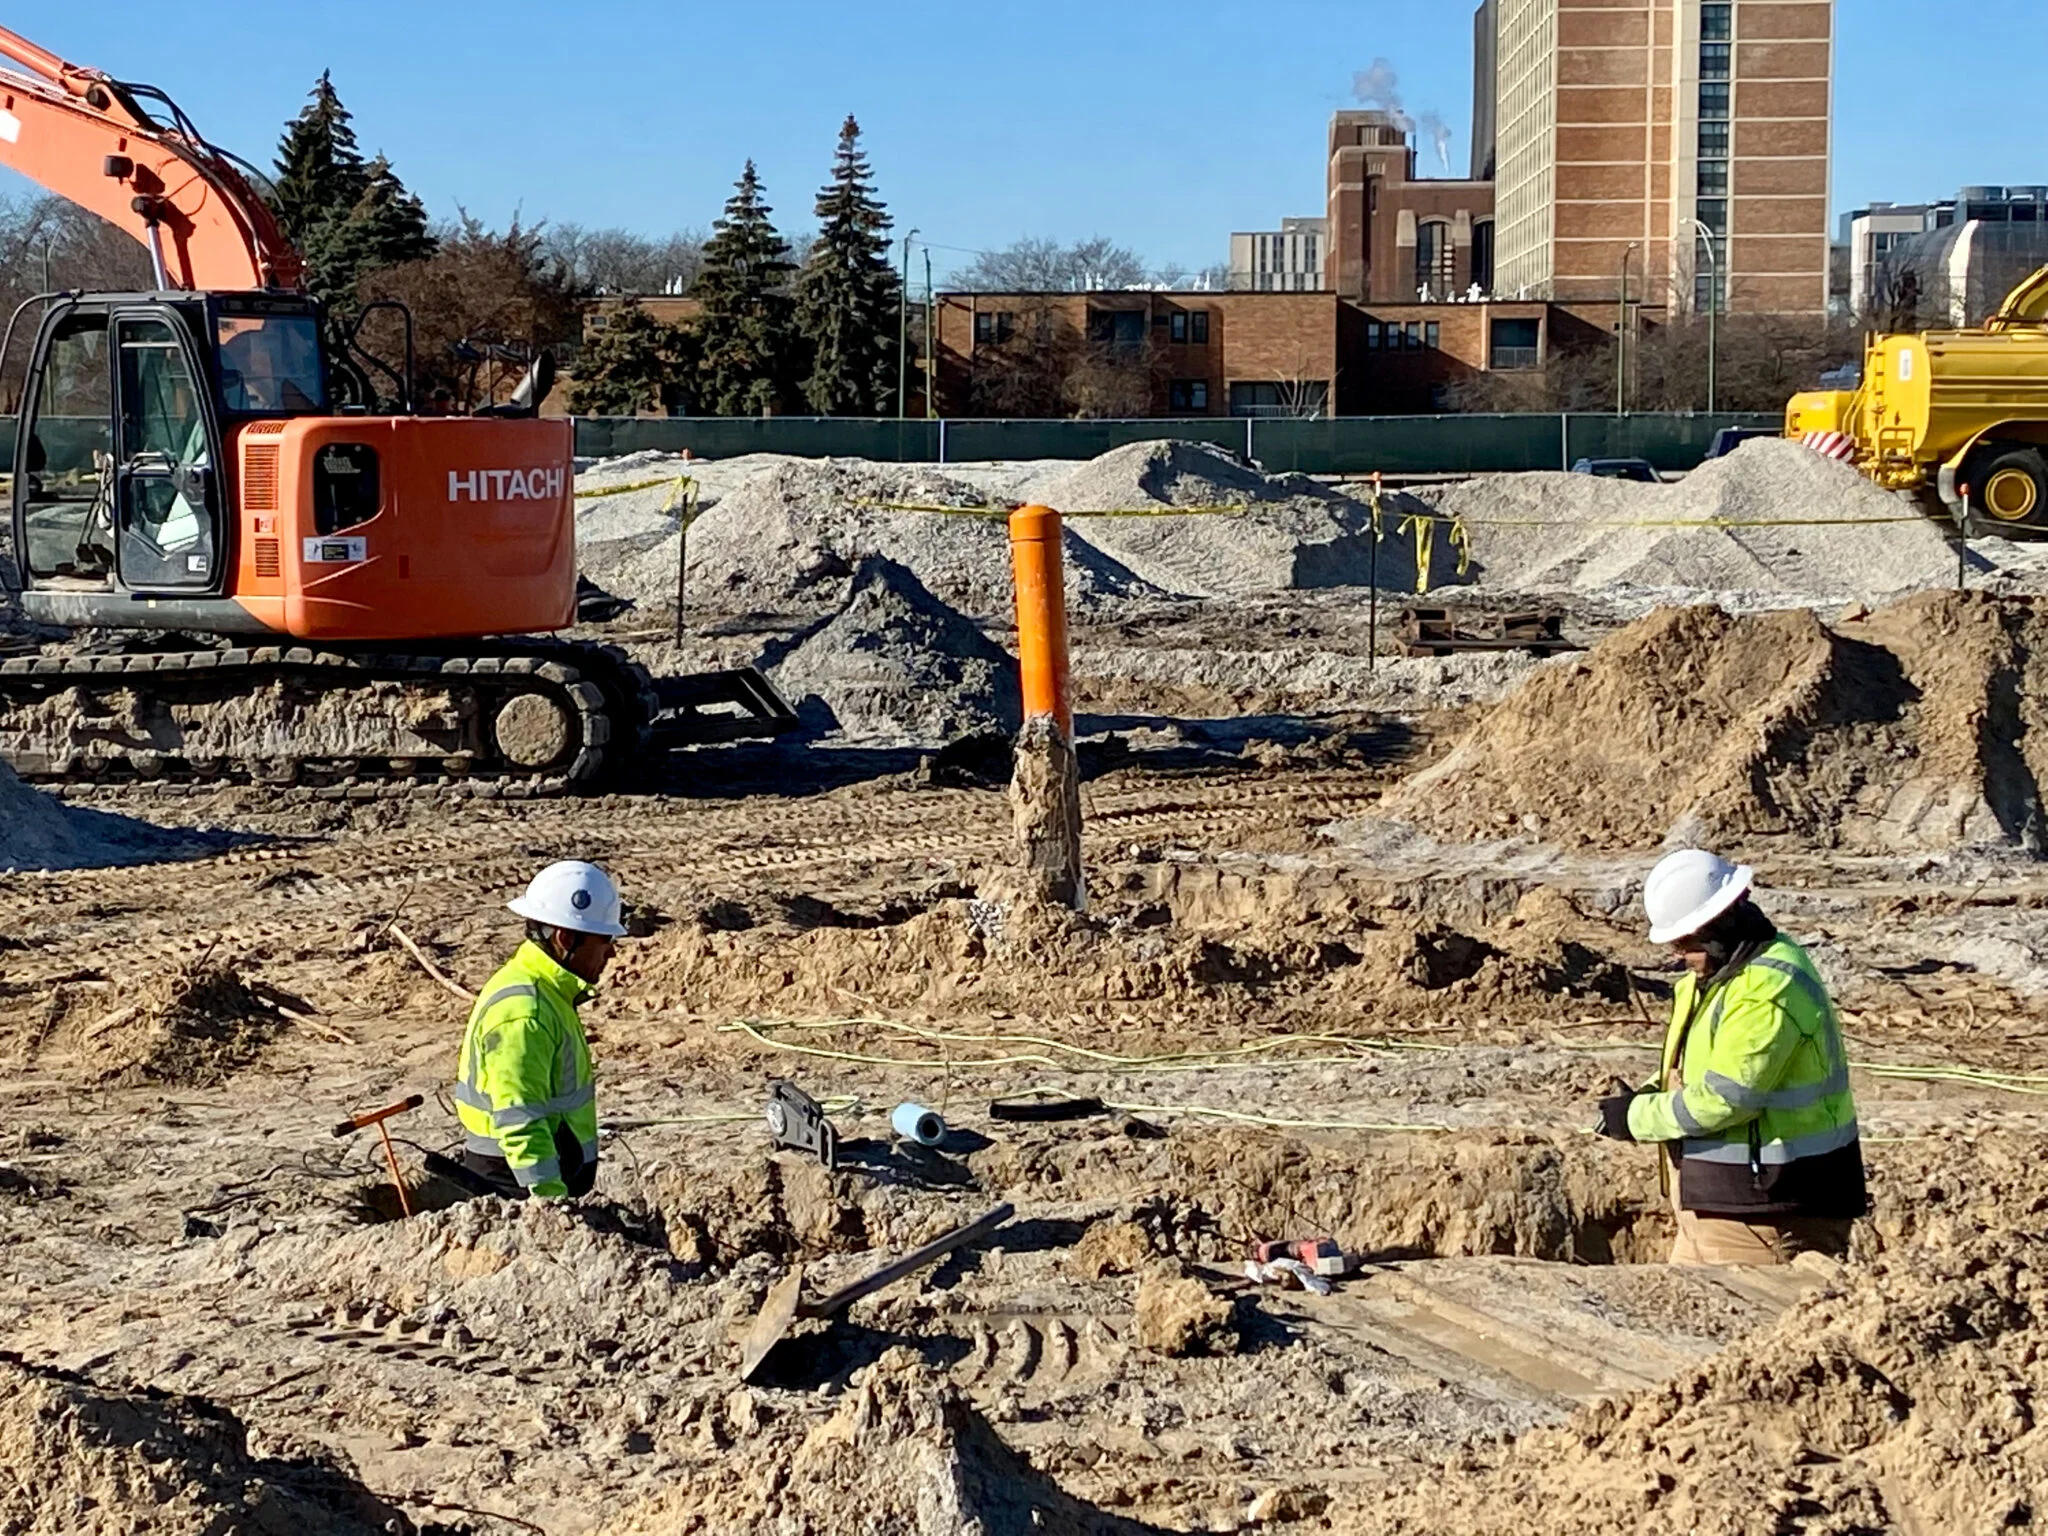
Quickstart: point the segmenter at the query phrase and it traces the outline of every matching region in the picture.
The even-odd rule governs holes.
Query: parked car
[[[1718,430],[1705,453],[1705,459],[1713,460],[1727,455],[1743,442],[1758,438],[1777,438],[1783,435],[1779,430],[1768,428],[1729,427]]]
[[[1655,468],[1648,461],[1637,458],[1582,458],[1572,466],[1571,473],[1657,484],[1661,483],[1661,478]]]

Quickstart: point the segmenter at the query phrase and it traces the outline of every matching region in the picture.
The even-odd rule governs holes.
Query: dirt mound
[[[0,762],[0,871],[58,867],[66,864],[75,853],[76,836],[64,808],[56,800],[20,782],[9,766]]]
[[[1513,590],[1569,589],[1616,598],[1633,592],[1754,593],[1810,603],[1875,600],[1955,580],[1958,558],[1940,526],[1847,467],[1785,440],[1746,442],[1732,454],[1706,464],[1675,485],[1650,485],[1559,473],[1486,476],[1428,493],[1439,512],[1467,520],[1479,585]],[[1736,523],[1746,527],[1671,527],[1673,523]]]
[[[926,1369],[912,1350],[897,1347],[857,1375],[832,1415],[821,1423],[802,1415],[777,1416],[705,1464],[687,1467],[663,1493],[602,1528],[602,1536],[687,1536],[691,1533],[769,1530],[800,1536],[855,1530],[889,1536],[944,1532],[970,1536],[1034,1536],[1047,1530],[1082,1536],[1137,1536],[1149,1529],[1069,1497],[1010,1448],[959,1391]]]
[[[1997,1530],[2033,1524],[2048,1470],[2048,1446],[2034,1429],[2034,1404],[2048,1388],[2048,1355],[2040,1351],[2041,1297],[2048,1292],[2048,1245],[2035,1230],[2002,1225],[1954,1246],[1930,1244],[1858,1270],[1791,1310],[1769,1330],[1656,1390],[1583,1409],[1561,1428],[1535,1431],[1489,1465],[1472,1461],[1385,1504],[1362,1506],[1337,1528],[1354,1534],[1418,1531],[1594,1533],[1615,1531],[1734,1536],[1770,1529],[1854,1533]]]
[[[1303,476],[1270,477],[1237,456],[1207,443],[1169,439],[1124,445],[1078,465],[1061,466],[1035,476],[1016,491],[1020,500],[1049,506],[1066,513],[1158,507],[1196,507],[1243,503],[1281,503],[1300,497],[1322,498],[1329,495],[1318,483]]]
[[[1011,556],[1002,517],[896,510],[902,506],[985,509],[987,493],[932,467],[761,456],[715,470],[705,467],[702,512],[687,535],[689,602],[720,611],[799,611],[837,605],[848,577],[862,561],[879,555],[906,567],[946,600],[975,612],[1002,613],[1012,600]],[[651,608],[673,603],[677,585],[677,518],[664,485],[583,503],[578,515],[582,572],[611,592]],[[1151,590],[1112,561],[1070,534],[1067,543],[1070,600],[1079,604]],[[579,487],[594,488],[619,481],[610,472],[579,478]]]
[[[621,957],[613,976],[618,993],[656,1010],[666,1001],[717,997],[720,1010],[759,1010],[773,1017],[844,1016],[849,995],[872,1007],[926,1012],[1084,1010],[1108,1020],[1122,1018],[1132,1003],[1171,1000],[1200,1004],[1218,1024],[1257,1029],[1294,1015],[1376,1021],[1511,1009],[1518,1018],[1571,1013],[1628,998],[1623,962],[1634,952],[1628,937],[1560,902],[1569,920],[1531,908],[1476,922],[1381,907],[1372,892],[1296,889],[1286,879],[1250,883],[1210,866],[1145,865],[1086,917],[1003,906],[946,890],[874,909],[847,910],[805,894],[764,891],[712,904]]]
[[[141,996],[74,1027],[65,1043],[93,1081],[129,1085],[146,1082],[199,1086],[215,1085],[250,1063],[288,1022],[271,997],[252,987],[229,965],[202,961],[153,978],[141,990]]]
[[[201,1260],[207,1276],[260,1284],[280,1296],[317,1304],[381,1328],[403,1317],[424,1328],[464,1331],[516,1359],[564,1349],[588,1361],[616,1352],[643,1357],[657,1351],[681,1323],[701,1320],[716,1300],[707,1289],[683,1284],[685,1272],[670,1253],[660,1217],[592,1201],[569,1207],[482,1198],[410,1218],[346,1231],[267,1232],[254,1225],[233,1227]]]
[[[845,603],[835,615],[765,653],[760,662],[780,691],[800,708],[807,699],[822,700],[839,729],[855,736],[877,736],[937,744],[988,727],[1014,732],[1022,722],[1017,663],[967,618],[934,596],[908,568],[874,556],[862,562]]]
[[[403,1514],[372,1494],[326,1453],[276,1444],[264,1458],[251,1451],[247,1426],[231,1413],[202,1399],[144,1389],[106,1388],[75,1375],[25,1363],[17,1356],[0,1354],[0,1467],[0,1528],[14,1536],[151,1536],[213,1531],[289,1536],[312,1531],[348,1536],[416,1531]]]
[[[1806,609],[1736,617],[1712,607],[1659,610],[1576,660],[1547,667],[1478,723],[1444,760],[1406,782],[1384,802],[1383,813],[1441,836],[1464,839],[1520,833],[1561,845],[1641,849],[1666,839],[1735,841],[1770,836],[1847,851],[2044,850],[2040,776],[2048,770],[2048,736],[2037,723],[2048,675],[2048,613],[2034,600],[1930,592],[1831,628]]]
[[[1181,441],[1129,444],[1078,466],[1051,471],[1028,481],[1019,494],[1071,514],[1081,537],[1153,586],[1190,597],[1248,596],[1287,590],[1368,584],[1376,574],[1380,586],[1412,592],[1416,584],[1414,538],[1395,534],[1401,517],[1390,498],[1375,568],[1369,507],[1299,475],[1268,476],[1210,445]],[[1239,508],[1235,511],[1171,516],[1174,507]],[[1153,511],[1164,515],[1087,517],[1088,511]],[[1446,547],[1434,570],[1447,575],[1457,563]]]

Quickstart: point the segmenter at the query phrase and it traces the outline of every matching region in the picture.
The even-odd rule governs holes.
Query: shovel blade
[[[768,1356],[786,1335],[799,1313],[803,1280],[803,1267],[796,1264],[791,1272],[771,1288],[743,1341],[741,1363],[741,1381],[751,1382]]]

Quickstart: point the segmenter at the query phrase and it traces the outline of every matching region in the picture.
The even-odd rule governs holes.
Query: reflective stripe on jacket
[[[468,1149],[505,1160],[520,1185],[537,1198],[565,1198],[568,1194],[555,1144],[557,1126],[579,1143],[585,1162],[594,1168],[598,1155],[598,1127],[591,1059],[576,1005],[588,992],[588,986],[529,940],[487,984],[473,1010],[463,1040],[455,1098]]]
[[[1846,1053],[1836,1012],[1810,956],[1796,943],[1781,935],[1737,973],[1699,996],[1699,981],[1689,974],[1678,982],[1656,1090],[1639,1094],[1629,1109],[1629,1129],[1639,1142],[1666,1143],[1679,1169],[1679,1204],[1683,1209],[1740,1215],[1861,1216],[1868,1203]],[[1675,1065],[1681,1070],[1681,1089],[1663,1092]]]

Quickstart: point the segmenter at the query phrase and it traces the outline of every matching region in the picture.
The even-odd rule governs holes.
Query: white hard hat
[[[553,927],[617,938],[624,936],[621,896],[615,884],[603,870],[588,862],[564,861],[549,865],[533,879],[524,895],[508,904],[510,910],[523,918]]]
[[[1753,868],[1732,864],[1709,851],[1694,849],[1674,852],[1656,864],[1644,884],[1643,901],[1651,925],[1649,937],[1653,943],[1670,943],[1699,932],[1750,892],[1754,879]]]

